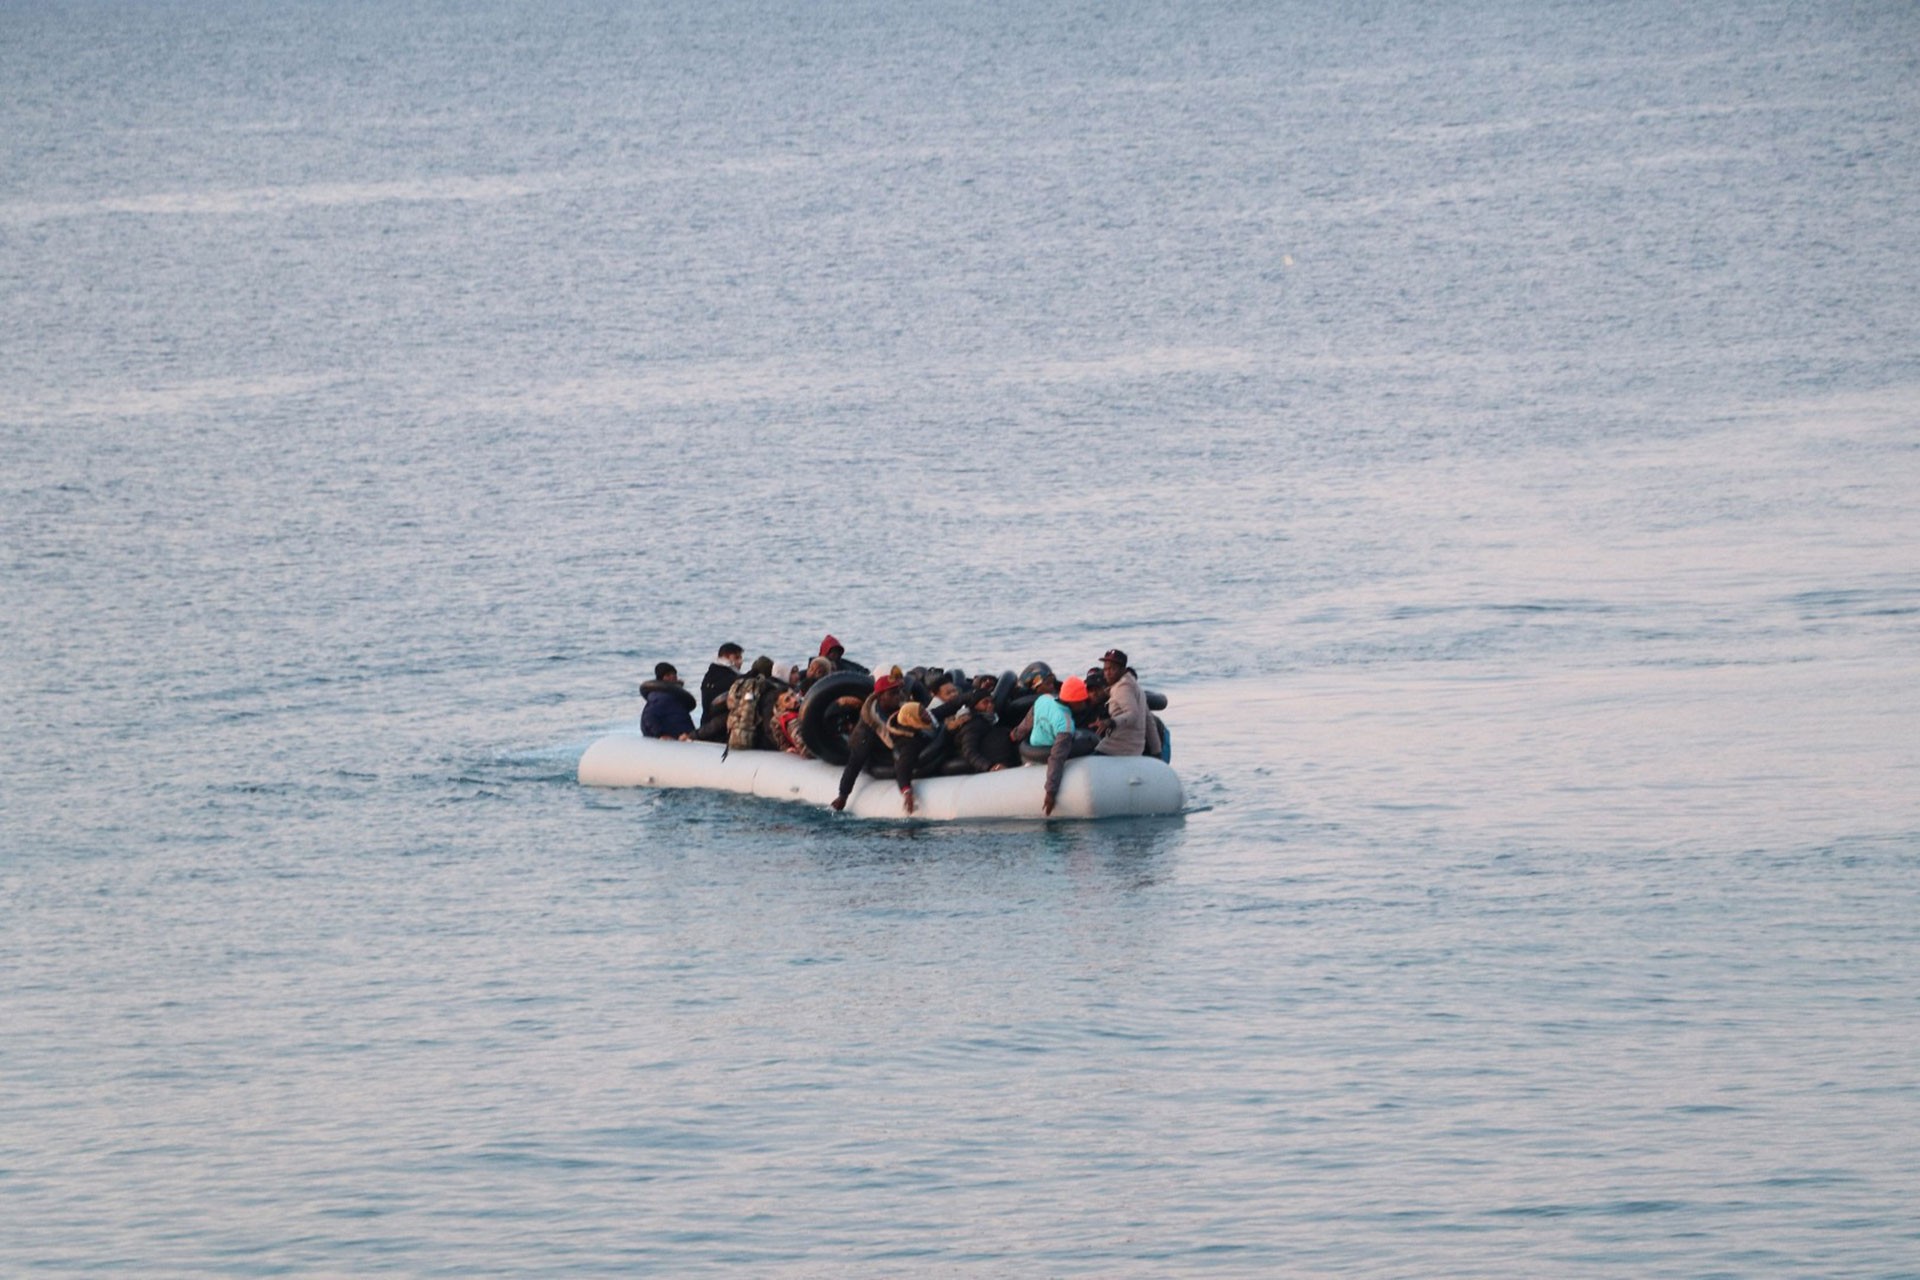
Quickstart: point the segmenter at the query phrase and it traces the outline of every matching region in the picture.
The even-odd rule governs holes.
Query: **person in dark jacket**
[[[1019,764],[1017,749],[1004,731],[1000,731],[994,711],[995,696],[993,688],[973,690],[971,704],[963,719],[949,722],[961,758],[974,772],[983,773],[998,771]]]
[[[641,718],[641,732],[645,737],[688,741],[693,737],[695,727],[690,714],[697,704],[696,696],[681,683],[674,665],[663,662],[656,664],[654,679],[643,683],[639,688],[645,702]]]
[[[835,671],[848,671],[864,674],[868,673],[868,668],[845,657],[844,646],[831,633],[823,638],[819,650],[819,656],[827,658]]]
[[[934,727],[923,706],[918,701],[904,701],[888,718],[885,727],[894,760],[894,776],[901,796],[904,812],[912,816],[916,806],[913,784],[918,757]],[[831,804],[837,812],[843,809],[852,785],[849,775],[857,776],[851,757],[848,768],[843,773],[840,792]],[[868,752],[861,756],[862,764],[871,751],[870,745]]]
[[[1083,679],[1088,695],[1085,702],[1072,707],[1077,729],[1094,731],[1097,725],[1105,716],[1109,690],[1108,681],[1101,667],[1089,668]]]
[[[727,710],[724,698],[734,681],[740,678],[745,649],[737,643],[727,642],[720,645],[715,662],[711,663],[702,681],[700,698],[701,718],[695,737],[702,741],[725,742],[727,729]]]
[[[890,748],[895,744],[890,720],[906,702],[904,678],[896,668],[876,678],[873,691],[861,705],[858,721],[848,739],[849,756],[841,776],[837,796],[831,807],[837,811],[842,809],[855,784],[876,750],[882,747]]]

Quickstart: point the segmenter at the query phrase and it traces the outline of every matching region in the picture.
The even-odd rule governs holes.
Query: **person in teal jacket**
[[[1030,681],[1038,694],[1028,716],[1009,735],[1014,741],[1019,742],[1022,759],[1030,764],[1045,761],[1047,770],[1043,793],[1042,815],[1050,816],[1055,808],[1059,783],[1067,760],[1093,753],[1098,741],[1091,732],[1077,729],[1070,705],[1084,703],[1090,696],[1081,677],[1070,676],[1064,684],[1058,682],[1050,670],[1041,670]]]

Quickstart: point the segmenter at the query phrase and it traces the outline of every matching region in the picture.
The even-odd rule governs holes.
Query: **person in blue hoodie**
[[[690,714],[697,704],[696,696],[681,683],[674,665],[662,661],[655,666],[655,678],[642,684],[639,689],[645,699],[641,720],[641,731],[644,737],[690,741],[696,731]]]

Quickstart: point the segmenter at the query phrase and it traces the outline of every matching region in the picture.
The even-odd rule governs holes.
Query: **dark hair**
[[[744,656],[744,649],[739,643],[727,642],[721,645],[718,650],[718,656],[724,658],[731,655],[739,655]]]
[[[655,675],[656,679],[664,680],[677,674],[677,668],[672,664],[664,661],[656,664],[655,669]]]

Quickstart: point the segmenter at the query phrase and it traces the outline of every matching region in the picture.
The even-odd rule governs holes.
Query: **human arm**
[[[925,743],[924,735],[917,733],[898,735],[893,747],[895,774],[895,779],[901,794],[905,813],[912,815],[915,809],[915,798],[912,785],[920,752]]]
[[[1071,733],[1057,734],[1048,754],[1042,809],[1044,816],[1051,816],[1056,804],[1057,793],[1065,764],[1069,758],[1072,746]]]

